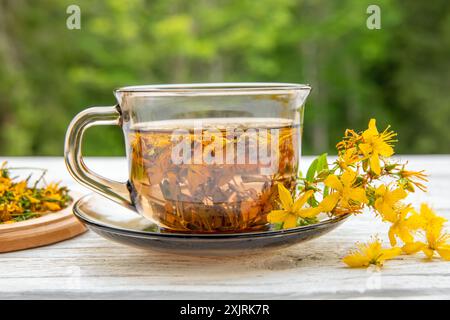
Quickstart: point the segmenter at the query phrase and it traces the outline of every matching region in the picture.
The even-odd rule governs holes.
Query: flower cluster
[[[426,191],[427,178],[423,171],[411,171],[406,169],[407,163],[394,162],[391,157],[394,153],[396,133],[387,128],[383,132],[378,131],[375,119],[371,119],[367,130],[360,132],[346,130],[344,138],[337,145],[338,156],[336,161],[329,164],[325,153],[312,162],[305,177],[301,177],[299,187],[299,197],[296,201],[283,186],[279,185],[280,204],[281,210],[274,210],[268,215],[268,220],[285,228],[315,222],[314,218],[321,212],[325,212],[332,216],[361,213],[365,208],[371,209],[382,221],[391,224],[388,235],[392,249],[383,249],[380,240],[376,237],[371,243],[358,245],[358,249],[352,251],[343,260],[349,267],[364,267],[370,264],[381,266],[383,262],[402,253],[413,254],[422,251],[429,260],[437,253],[442,259],[450,260],[450,235],[444,232],[445,219],[436,215],[427,204],[422,204],[419,210],[414,209],[412,205],[406,202],[407,195],[418,190]]]
[[[35,184],[29,187],[29,179],[18,181],[10,176],[10,171],[6,166],[6,162],[0,166],[0,223],[12,223],[40,216],[48,212],[53,212],[58,211],[66,207],[72,200],[66,187],[61,187],[56,183],[50,183],[41,188],[37,187],[38,183],[43,179],[43,175]]]

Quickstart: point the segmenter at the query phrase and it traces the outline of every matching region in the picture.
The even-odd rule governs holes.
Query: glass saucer
[[[89,194],[79,199],[73,206],[73,210],[76,217],[88,226],[87,227],[104,238],[130,246],[169,253],[191,255],[224,255],[247,254],[254,252],[270,250],[285,247],[316,238],[332,230],[345,221],[348,215],[330,218],[324,214],[320,223],[283,230],[274,230],[246,233],[210,234],[194,234],[172,233],[165,232],[157,227],[154,223],[140,216],[135,212],[125,208],[99,195]]]

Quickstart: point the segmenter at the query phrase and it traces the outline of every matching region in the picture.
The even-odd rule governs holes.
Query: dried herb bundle
[[[60,187],[58,183],[51,183],[47,184],[43,187],[38,187],[41,181],[44,181],[45,169],[39,178],[31,186],[30,182],[31,174],[26,180],[20,180],[16,177],[11,177],[10,173],[12,168],[8,168],[5,161],[0,168],[0,223],[12,223],[38,217],[50,212],[58,211],[68,206],[72,199],[69,195],[69,190],[65,187]]]

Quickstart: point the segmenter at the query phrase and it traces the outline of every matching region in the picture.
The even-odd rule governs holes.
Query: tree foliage
[[[401,153],[450,153],[450,92],[450,1],[436,0],[431,3],[418,1],[384,0],[376,1],[381,9],[381,30],[369,30],[366,26],[367,8],[374,1],[362,0],[327,1],[323,0],[221,0],[199,1],[171,0],[131,0],[77,1],[55,0],[0,0],[0,155],[61,155],[65,131],[70,120],[77,112],[91,105],[114,105],[113,89],[125,85],[158,83],[270,81],[308,83],[314,88],[307,105],[304,133],[304,153],[321,153],[332,149],[346,127],[363,128],[371,116],[381,120],[380,126],[391,124],[398,128]],[[103,127],[89,130],[86,152],[90,155],[123,155],[120,129]],[[66,7],[76,3],[81,9],[81,30],[66,29]]]

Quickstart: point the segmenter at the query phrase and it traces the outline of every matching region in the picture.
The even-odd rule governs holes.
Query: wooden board
[[[0,224],[0,253],[32,248],[46,245],[72,238],[85,232],[87,228],[72,214],[72,204],[70,206],[58,212],[47,214],[41,217],[15,223],[11,224]]]

